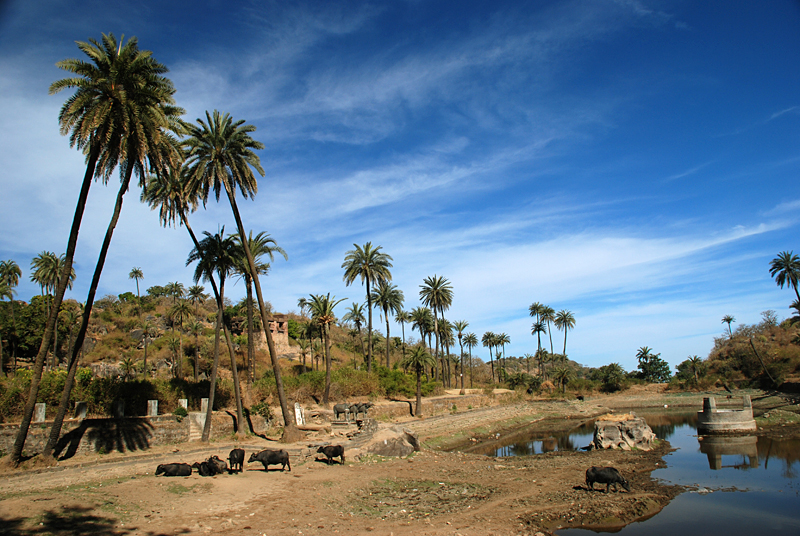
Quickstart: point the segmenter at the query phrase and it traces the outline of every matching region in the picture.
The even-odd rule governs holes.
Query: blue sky
[[[111,33],[133,37],[168,68],[189,121],[217,108],[258,127],[253,136],[267,146],[260,154],[265,173],[254,201],[239,201],[246,227],[269,233],[287,252],[261,284],[277,311],[294,311],[299,297],[328,292],[351,301],[364,301],[363,286],[344,286],[341,267],[346,250],[371,240],[394,258],[394,281],[405,293],[407,310],[417,306],[421,280],[436,273],[450,279],[455,293],[448,319],[469,321],[471,332],[507,332],[512,356],[536,351],[527,306],[536,301],[573,312],[577,320],[566,347],[571,359],[593,367],[615,362],[632,371],[637,348],[648,345],[674,366],[692,354],[706,357],[727,313],[753,324],[767,308],[789,317],[792,292],[778,288],[767,272],[769,261],[781,250],[800,250],[797,240],[800,215],[800,5],[796,2],[695,1],[455,2],[423,0],[387,2],[0,2],[0,212],[0,259],[14,259],[24,270],[17,297],[27,299],[39,290],[29,279],[30,259],[43,250],[64,251],[85,162],[59,133],[56,115],[67,94],[48,95],[48,85],[67,74],[54,67],[58,60],[81,56],[74,42]],[[138,187],[127,195],[98,295],[136,290],[128,271],[142,267],[145,287],[175,281],[191,284],[191,269],[183,266],[192,243],[184,229],[161,229],[156,214],[138,202]],[[83,302],[117,187],[93,185],[76,253],[77,283],[69,295]],[[213,203],[190,217],[195,230],[235,229],[228,205]],[[227,287],[232,300],[245,294],[241,283]],[[553,333],[557,349],[564,335]]]

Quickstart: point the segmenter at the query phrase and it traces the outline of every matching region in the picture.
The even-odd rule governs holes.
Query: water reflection
[[[724,468],[745,469],[755,469],[759,467],[759,458],[757,444],[758,438],[754,436],[728,437],[721,436],[701,436],[697,438],[700,445],[700,452],[706,454],[708,460],[709,468],[713,470],[719,470]],[[741,462],[727,465],[723,465],[722,455],[741,457]]]

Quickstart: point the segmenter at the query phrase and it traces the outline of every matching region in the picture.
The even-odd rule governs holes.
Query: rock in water
[[[624,450],[638,449],[643,450],[651,450],[656,436],[644,420],[632,414],[622,415],[605,415],[596,420],[593,440],[590,447],[597,449],[620,448]]]

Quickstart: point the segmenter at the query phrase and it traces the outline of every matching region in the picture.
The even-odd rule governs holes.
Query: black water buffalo
[[[228,470],[228,467],[226,462],[218,457],[217,455],[212,455],[207,461],[210,465],[214,465],[216,468],[216,474],[222,474]]]
[[[321,453],[325,455],[327,459],[327,464],[330,465],[334,457],[340,457],[341,462],[339,463],[344,464],[345,460],[344,447],[340,445],[328,445],[326,446],[322,446],[318,448],[317,453]]]
[[[245,454],[245,450],[236,448],[230,451],[229,456],[230,472],[233,473],[240,472],[243,470],[243,466]]]
[[[157,467],[155,474],[157,476],[161,474],[165,476],[190,476],[192,473],[192,466],[185,463],[171,463],[169,464],[162,464]]]
[[[215,464],[210,464],[208,461],[196,462],[191,466],[197,470],[198,474],[204,477],[211,476],[215,476],[217,473],[217,468]]]
[[[257,461],[262,463],[265,471],[268,471],[268,465],[274,465],[281,464],[284,471],[287,466],[290,472],[291,468],[288,452],[282,449],[280,450],[274,450],[266,449],[256,454],[256,453],[251,454],[248,463],[256,462]]]
[[[627,481],[616,468],[610,467],[604,467],[602,468],[593,466],[586,471],[586,484],[589,489],[594,490],[593,485],[596,482],[602,484],[604,483],[608,486],[606,492],[609,492],[610,485],[615,485],[615,491],[618,491],[617,484],[620,484],[626,491],[630,491],[630,487]]]
[[[334,419],[339,420],[342,414],[346,415],[351,412],[351,406],[345,403],[343,404],[338,404],[334,405],[333,409],[334,413]]]
[[[576,398],[578,401],[584,401],[585,399],[586,398],[582,395],[577,395]]]

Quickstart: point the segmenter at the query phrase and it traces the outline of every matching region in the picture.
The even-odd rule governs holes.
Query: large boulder
[[[405,457],[420,449],[419,441],[414,433],[406,429],[399,426],[380,427],[367,442],[360,446],[358,454],[370,454],[389,457]]]
[[[631,413],[622,415],[616,415],[610,414],[599,417],[595,423],[594,435],[591,447],[597,449],[619,448],[625,450],[637,449],[644,450],[651,450],[656,436],[644,420]]]

